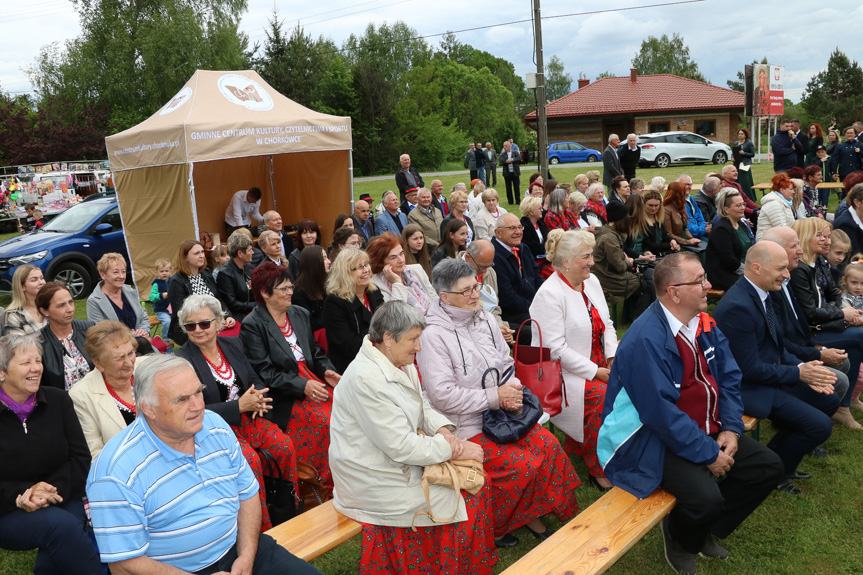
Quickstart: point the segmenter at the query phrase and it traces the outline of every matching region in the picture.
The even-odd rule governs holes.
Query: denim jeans
[[[156,316],[162,325],[162,340],[166,341],[170,340],[168,335],[171,321],[171,314],[167,312],[156,312]]]

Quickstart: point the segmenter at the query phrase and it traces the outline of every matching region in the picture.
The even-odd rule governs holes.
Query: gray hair
[[[490,241],[486,240],[474,240],[466,247],[466,252],[471,258],[475,259],[480,256],[483,249],[494,249],[493,245]]]
[[[577,209],[576,214],[581,211],[581,209],[587,202],[587,197],[582,193],[574,189],[569,195],[570,204]]]
[[[272,216],[272,214],[276,214],[279,213],[274,210],[270,210],[266,212],[265,212],[262,217],[263,218],[263,222],[266,223],[269,221]]]
[[[488,199],[492,198],[499,199],[499,195],[497,191],[493,188],[486,188],[481,194],[481,198],[484,203]]]
[[[370,341],[377,344],[383,343],[384,333],[389,333],[397,342],[408,332],[415,328],[425,329],[426,323],[425,318],[419,309],[403,301],[392,300],[383,304],[374,312],[368,331]]]
[[[197,294],[187,297],[177,315],[180,326],[185,333],[184,325],[189,315],[193,314],[205,309],[209,309],[214,314],[214,319],[219,320],[223,320],[223,314],[220,302],[214,297],[210,295]]]
[[[566,200],[567,194],[565,190],[561,188],[557,188],[551,192],[548,197],[548,207],[550,211],[556,214],[562,213],[564,209],[564,201]]]
[[[687,174],[681,174],[675,181],[679,183],[682,183],[683,178],[688,178],[692,183],[692,177]]]
[[[251,239],[246,234],[233,232],[227,239],[227,246],[230,257],[235,258],[239,253],[248,249],[253,243]]]
[[[177,355],[171,354],[152,354],[138,359],[135,364],[133,393],[136,406],[139,411],[143,407],[154,408],[158,406],[158,395],[154,385],[156,377],[164,373],[174,373],[188,369],[194,371],[189,361]]]
[[[721,184],[721,180],[715,176],[710,176],[705,179],[702,186],[702,190],[705,194],[709,195],[713,193]]]
[[[451,291],[458,280],[464,277],[476,277],[476,270],[469,264],[460,259],[446,258],[434,267],[432,274],[432,284],[436,293]]]
[[[627,141],[630,138],[634,137],[637,138],[637,135],[635,133],[631,133],[627,135]]]
[[[615,139],[619,140],[620,139],[618,135],[613,133],[611,134],[610,134],[608,138],[608,142],[609,144]]]
[[[12,359],[18,351],[26,351],[35,347],[41,356],[43,352],[42,343],[39,332],[31,334],[8,334],[0,338],[0,368],[3,372],[8,373],[9,366]]]
[[[382,202],[384,202],[386,200],[387,196],[391,195],[395,196],[397,194],[391,190],[386,190],[382,195]]]
[[[564,232],[560,229],[550,231],[546,244],[546,255],[553,266],[558,267],[563,266],[563,259],[571,259],[578,255],[585,248],[594,248],[595,244],[595,240],[594,235],[586,230],[569,230]]]
[[[730,187],[724,187],[719,191],[714,200],[718,214],[723,218],[727,218],[726,209],[726,205],[730,198],[741,195],[737,189]]]
[[[605,192],[605,188],[603,184],[599,182],[595,182],[589,186],[587,190],[585,195],[588,200],[595,192],[597,188],[602,190],[604,197]]]

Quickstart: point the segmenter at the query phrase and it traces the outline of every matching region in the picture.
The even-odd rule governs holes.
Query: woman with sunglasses
[[[406,265],[404,249],[401,239],[394,234],[387,232],[369,242],[367,251],[371,265],[373,276],[372,281],[381,292],[385,301],[395,300],[404,301],[416,307],[425,314],[431,304],[437,297],[429,281],[428,276],[419,264]]]
[[[266,396],[267,390],[246,358],[242,341],[236,337],[218,337],[220,325],[224,320],[220,302],[211,296],[195,295],[187,299],[178,314],[180,324],[189,339],[176,353],[190,362],[204,387],[203,394],[206,407],[217,413],[229,424],[236,435],[246,459],[259,482],[262,513],[262,532],[273,526],[267,507],[259,449],[268,451],[278,464],[283,479],[296,482],[296,452],[290,438],[273,423],[264,417],[271,409],[272,399]]]
[[[252,272],[252,290],[258,305],[245,319],[241,326],[240,336],[245,347],[245,354],[258,377],[269,388],[272,399],[272,421],[290,436],[295,446],[298,459],[313,466],[319,474],[323,485],[332,490],[332,477],[328,465],[329,425],[332,406],[331,392],[341,377],[314,338],[310,323],[310,313],[303,308],[291,305],[293,286],[288,270],[271,262],[266,262]]]
[[[323,308],[323,319],[328,345],[328,355],[338,372],[343,373],[360,350],[364,337],[368,332],[373,313],[385,302],[383,296],[372,281],[372,273],[368,255],[364,251],[354,248],[342,250],[338,259],[332,263],[326,282],[326,295]]]

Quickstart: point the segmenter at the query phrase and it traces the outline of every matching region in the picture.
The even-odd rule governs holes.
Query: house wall
[[[715,112],[708,111],[689,114],[660,114],[639,116],[635,116],[635,133],[640,134],[650,133],[650,124],[669,122],[669,131],[683,131],[696,132],[696,122],[702,120],[711,120],[715,122],[715,134],[705,136],[713,140],[729,144],[735,139],[740,120],[740,113],[727,111]]]

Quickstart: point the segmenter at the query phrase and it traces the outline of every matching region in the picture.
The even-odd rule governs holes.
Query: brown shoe
[[[861,410],[863,410],[863,402],[862,402],[858,399],[852,399],[850,403],[850,407],[854,409]]]
[[[836,423],[843,425],[848,428],[858,430],[863,429],[863,426],[854,419],[850,411],[849,407],[839,407],[835,414],[830,418]]]

